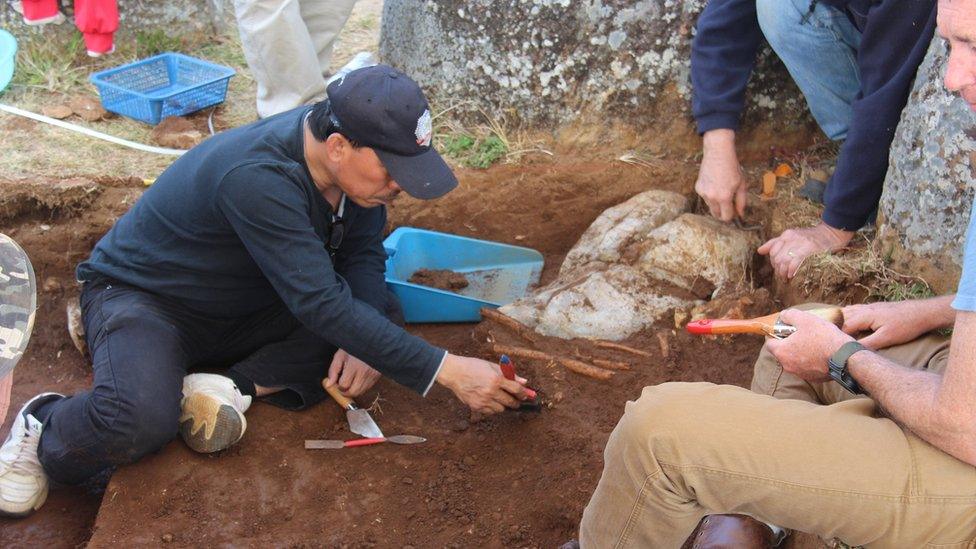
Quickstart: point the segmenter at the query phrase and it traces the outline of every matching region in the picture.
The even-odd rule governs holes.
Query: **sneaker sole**
[[[212,453],[226,449],[241,439],[246,428],[246,419],[235,408],[205,394],[193,394],[183,400],[180,422],[180,434],[187,445],[196,452],[203,453]]]
[[[10,512],[0,509],[0,517],[5,518],[17,518],[15,519],[25,518],[33,514],[43,506],[47,499],[49,490],[46,485],[37,502],[31,508],[22,512]]]
[[[86,362],[88,361],[87,345],[82,317],[82,314],[79,301],[75,299],[70,301],[66,307],[67,324],[68,332],[73,344]]]

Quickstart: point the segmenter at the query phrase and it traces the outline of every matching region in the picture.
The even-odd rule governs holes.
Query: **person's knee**
[[[155,397],[148,399],[133,398],[133,394],[121,397],[114,395],[99,395],[95,393],[89,401],[86,411],[92,424],[96,426],[103,449],[109,454],[109,460],[114,464],[123,464],[131,462],[162,447],[177,435],[180,415],[179,399]]]
[[[709,422],[713,418],[707,417],[709,408],[708,393],[717,387],[710,383],[666,383],[661,385],[646,387],[638,400],[627,404],[625,411],[612,436],[607,448],[607,460],[618,455],[634,452],[655,459],[671,456],[680,452],[677,448],[683,444],[703,422]]]

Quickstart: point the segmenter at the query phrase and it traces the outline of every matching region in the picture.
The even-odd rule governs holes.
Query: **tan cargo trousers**
[[[257,110],[260,117],[267,117],[324,98],[326,94],[326,81],[324,74],[329,71],[334,43],[351,12],[356,0],[234,0],[234,6],[245,57],[257,84]]]
[[[873,548],[976,548],[976,469],[934,448],[887,418],[871,398],[852,396],[835,383],[807,383],[784,371],[764,348],[756,364],[752,390],[706,383],[669,383],[647,388],[636,402],[627,402],[625,413],[608,440],[602,478],[583,515],[579,538],[584,549],[610,547],[679,548],[705,514],[744,513],[783,527]],[[899,364],[942,372],[948,359],[948,340],[931,334],[907,344],[886,349],[880,353]]]

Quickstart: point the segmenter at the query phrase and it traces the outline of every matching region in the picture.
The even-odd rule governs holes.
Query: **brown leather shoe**
[[[783,538],[776,539],[772,530],[765,524],[745,515],[709,515],[702,520],[684,546],[694,549],[767,549],[775,547]]]

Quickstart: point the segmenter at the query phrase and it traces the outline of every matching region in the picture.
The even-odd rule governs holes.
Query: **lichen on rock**
[[[690,45],[697,17],[706,0],[586,0],[581,2],[564,0],[389,0],[385,1],[380,49],[382,59],[417,78],[439,104],[453,107],[456,113],[480,111],[514,113],[520,123],[556,126],[586,114],[598,118],[619,118],[639,126],[651,126],[658,116],[684,115],[690,121]],[[780,120],[782,125],[806,123],[805,103],[781,64],[767,49],[761,57],[753,79],[747,116]]]
[[[900,263],[915,262],[910,268],[928,271],[922,274],[933,276],[932,281],[939,291],[952,291],[961,266],[962,249],[976,188],[976,120],[964,101],[945,89],[942,82],[948,55],[945,41],[936,35],[918,72],[915,85],[896,131],[890,154],[890,164],[880,205],[883,222],[881,234],[885,240],[896,246]]]

